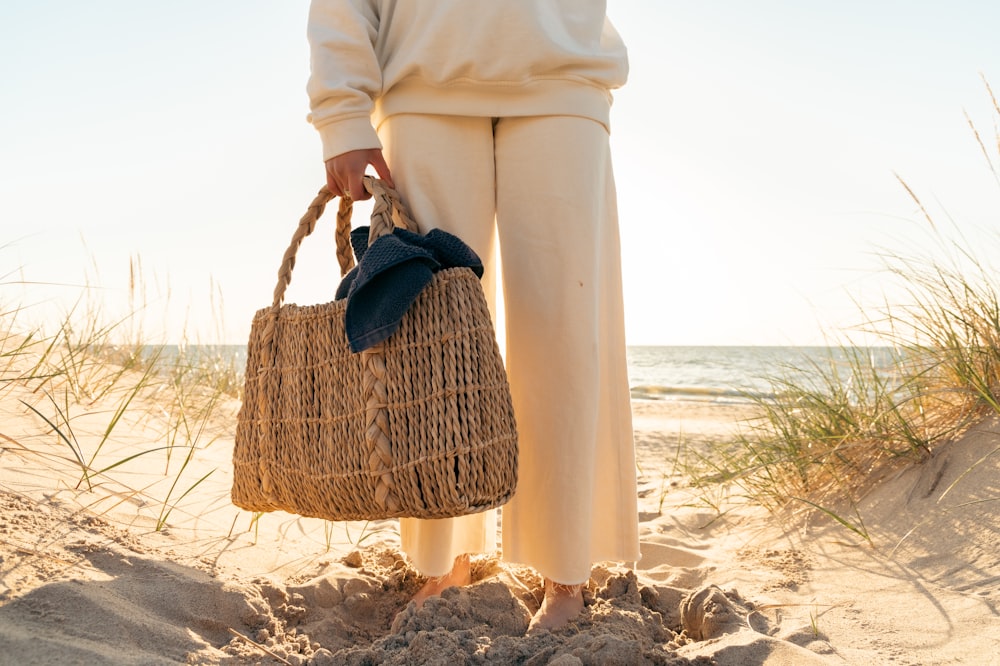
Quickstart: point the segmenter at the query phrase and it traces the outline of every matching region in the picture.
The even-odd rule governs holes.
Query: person
[[[495,318],[498,266],[504,298],[506,361],[519,435],[518,488],[500,517],[503,560],[532,566],[545,580],[544,598],[530,629],[562,627],[583,609],[582,589],[597,561],[633,562],[639,559],[636,478],[626,363],[617,206],[609,149],[611,91],[625,83],[628,68],[626,47],[606,16],[606,2],[586,0],[312,0],[307,29],[311,49],[310,120],[321,136],[328,187],[334,195],[366,199],[361,180],[369,167],[398,191],[423,232],[438,227],[463,239],[484,261],[483,285]],[[490,511],[452,519],[399,521],[402,550],[428,581],[414,598],[418,603],[450,586],[470,583],[470,554],[496,551],[497,515]]]

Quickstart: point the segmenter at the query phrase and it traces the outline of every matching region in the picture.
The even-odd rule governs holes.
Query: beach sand
[[[866,664],[1000,664],[1000,423],[984,421],[919,466],[902,469],[879,484],[858,508],[871,543],[828,518],[770,514],[725,488],[692,490],[676,457],[679,444],[705,453],[728,443],[751,407],[724,403],[637,401],[634,406],[640,489],[642,560],[633,567],[612,563],[595,565],[583,615],[566,630],[524,636],[541,596],[540,579],[528,568],[500,564],[494,556],[475,559],[473,586],[447,591],[417,611],[406,602],[422,581],[399,552],[394,522],[333,524],[278,513],[255,517],[232,506],[228,498],[235,401],[220,410],[215,438],[204,437],[181,473],[187,450],[149,453],[83,483],[69,448],[26,404],[55,413],[43,394],[12,386],[0,398],[0,664],[414,664]],[[157,412],[156,395],[135,398],[97,458],[109,463],[165,443],[169,420]],[[84,451],[91,451],[102,438],[118,402],[101,399],[72,407],[72,430]]]

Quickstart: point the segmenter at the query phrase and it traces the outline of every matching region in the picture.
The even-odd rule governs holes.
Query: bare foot
[[[556,583],[546,578],[545,583],[545,595],[541,606],[529,624],[528,633],[532,633],[543,629],[552,630],[558,629],[564,626],[571,620],[578,616],[584,605],[582,591],[583,585],[565,585]]]
[[[443,576],[429,578],[422,588],[412,598],[418,608],[430,597],[440,595],[446,588],[465,586],[471,584],[471,563],[469,554],[464,554],[456,557],[451,571]]]

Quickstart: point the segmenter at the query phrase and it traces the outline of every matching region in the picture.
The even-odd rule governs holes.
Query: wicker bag
[[[254,511],[280,510],[333,520],[356,520],[398,517],[443,518],[478,512],[504,504],[514,492],[517,466],[517,439],[510,392],[481,284],[469,267],[439,270],[406,312],[398,328],[386,341],[359,353],[350,352],[345,327],[345,301],[306,306],[282,303],[299,244],[312,232],[331,195],[324,187],[302,219],[284,256],[271,307],[256,312],[249,340],[244,395],[236,430],[232,500],[237,506]],[[391,232],[394,222],[416,231],[396,193],[381,182],[367,177],[364,184],[374,195],[370,240]],[[349,245],[351,202],[342,198],[337,223],[337,252],[343,276],[354,265]]]

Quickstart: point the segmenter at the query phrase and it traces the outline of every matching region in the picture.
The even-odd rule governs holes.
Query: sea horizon
[[[816,376],[816,368],[847,361],[849,348],[855,352],[862,350],[876,366],[889,367],[893,348],[886,346],[863,346],[853,347],[806,345],[628,345],[626,349],[630,390],[634,400],[678,400],[708,402],[748,402],[775,397],[773,379],[779,376],[806,383]],[[218,358],[220,363],[231,363],[241,374],[246,358],[246,345],[163,345],[161,353],[169,357],[179,354],[199,356],[206,353]]]

